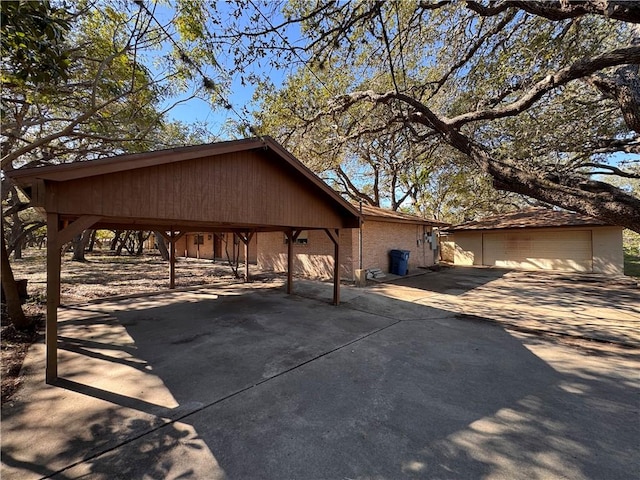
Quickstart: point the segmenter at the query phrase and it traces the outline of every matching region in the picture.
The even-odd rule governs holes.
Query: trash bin
[[[404,250],[392,250],[389,252],[390,258],[390,273],[403,276],[408,274],[408,263],[410,251]]]

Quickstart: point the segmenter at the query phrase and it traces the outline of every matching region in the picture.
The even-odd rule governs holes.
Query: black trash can
[[[408,274],[408,263],[409,259],[410,251],[404,250],[392,250],[389,252],[390,258],[390,273],[403,276]]]

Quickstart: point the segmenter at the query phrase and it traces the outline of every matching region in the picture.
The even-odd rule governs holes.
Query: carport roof
[[[69,222],[81,215],[92,215],[100,218],[93,228],[130,227],[140,229],[173,229],[185,231],[209,228],[259,230],[285,230],[292,227],[305,228],[357,228],[361,222],[359,212],[271,137],[260,137],[117,156],[82,162],[20,169],[6,173],[31,196],[34,207],[43,207],[48,212],[56,212]],[[214,173],[211,158],[225,159]],[[134,206],[149,203],[159,205],[154,209],[142,209]],[[185,196],[190,197],[199,196],[185,207]],[[126,198],[122,201],[113,189],[119,189]],[[237,162],[238,155],[244,155],[246,162]],[[200,214],[192,212],[198,208],[205,209]],[[251,211],[251,218],[247,218],[246,211]],[[125,208],[117,208],[116,204],[123,204]],[[280,197],[280,206],[274,205]]]
[[[460,231],[487,230],[502,229],[537,228],[550,228],[569,227],[592,226],[605,226],[609,224],[593,217],[577,213],[566,211],[562,211],[540,208],[535,209],[528,209],[513,213],[493,215],[480,220],[467,222],[446,229],[451,232]]]

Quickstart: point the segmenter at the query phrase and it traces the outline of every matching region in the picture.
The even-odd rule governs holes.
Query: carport
[[[46,332],[46,382],[51,383],[57,379],[57,310],[60,303],[61,247],[87,228],[149,230],[160,231],[170,245],[170,289],[175,287],[175,241],[188,232],[234,232],[244,244],[246,260],[251,239],[258,232],[283,232],[288,239],[287,293],[292,293],[292,244],[303,230],[324,230],[334,245],[333,303],[337,305],[340,299],[339,278],[340,255],[339,242],[341,229],[359,228],[360,218],[356,209],[343,199],[312,172],[270,137],[256,138],[112,157],[84,162],[16,170],[7,174],[31,197],[31,204],[47,216],[47,309]],[[245,260],[245,279],[249,278],[248,264]]]

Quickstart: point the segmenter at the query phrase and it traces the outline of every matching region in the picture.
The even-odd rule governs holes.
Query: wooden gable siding
[[[290,226],[313,228],[340,228],[349,227],[336,209],[320,199],[323,192],[313,183],[295,175],[293,168],[271,158],[268,151],[251,150],[213,156],[60,182],[48,182],[45,210],[63,215],[98,215],[102,217],[174,220],[178,223],[185,221],[230,224]]]

